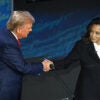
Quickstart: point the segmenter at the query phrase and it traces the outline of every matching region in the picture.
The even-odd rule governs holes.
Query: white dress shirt
[[[11,31],[11,32],[18,41],[18,37],[14,34],[15,33]]]
[[[100,45],[98,45],[95,43],[93,43],[98,56],[99,56],[100,59]]]

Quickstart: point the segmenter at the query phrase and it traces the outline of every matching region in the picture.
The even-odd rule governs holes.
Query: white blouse
[[[93,43],[98,56],[99,56],[100,59],[100,45],[98,45],[95,43]]]

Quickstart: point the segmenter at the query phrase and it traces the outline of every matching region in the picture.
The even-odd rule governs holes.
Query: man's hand
[[[46,58],[43,62],[42,60],[43,67],[43,71],[47,72],[51,70],[50,65],[51,64],[53,64],[53,62],[47,59]]]

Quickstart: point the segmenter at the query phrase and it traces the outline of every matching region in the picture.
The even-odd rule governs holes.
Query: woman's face
[[[90,38],[92,42],[97,44],[100,45],[100,25],[98,25],[94,24],[91,28],[90,34]]]

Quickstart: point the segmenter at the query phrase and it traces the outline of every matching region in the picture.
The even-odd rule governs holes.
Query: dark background
[[[64,12],[71,11],[76,11],[74,10],[79,9],[83,8],[81,9],[85,8],[86,10],[86,8],[90,9],[92,8],[99,7],[100,5],[100,1],[98,0],[23,0],[17,1],[19,0],[14,0],[14,9],[16,10],[20,9],[18,10],[28,10],[33,12],[36,11],[36,12],[38,11],[42,12],[40,11],[45,11],[43,12],[48,11],[48,12],[50,11],[55,12],[66,11]]]

